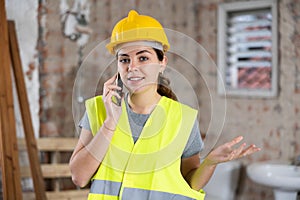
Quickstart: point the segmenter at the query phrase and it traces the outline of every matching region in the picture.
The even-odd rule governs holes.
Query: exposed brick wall
[[[99,1],[90,1],[89,26],[93,31],[85,48],[81,49],[77,44],[62,36],[59,9],[60,1],[47,1],[40,5],[39,14],[40,37],[39,41],[40,63],[40,84],[41,123],[40,136],[72,136],[76,134],[72,111],[72,95],[74,82],[80,62],[87,56],[91,56],[88,64],[91,68],[91,73],[86,73],[81,79],[81,94],[83,98],[88,98],[93,92],[90,87],[91,83],[97,81],[99,85],[116,71],[114,63],[106,69],[99,80],[100,75],[95,72],[106,63],[102,63],[98,55],[102,55],[100,51],[95,51],[90,55],[91,50],[100,42],[108,38],[115,23],[127,14],[130,9],[137,9],[140,13],[155,16],[165,27],[184,33],[198,41],[206,50],[212,59],[216,62],[217,54],[217,13],[218,3],[225,2],[220,0],[207,1],[195,0],[191,1],[173,0],[156,1],[136,0],[128,1],[103,0]],[[300,47],[299,43],[300,33],[300,0],[278,0],[279,24],[279,94],[276,98],[268,99],[227,97],[227,113],[223,132],[218,143],[222,143],[231,139],[235,136],[243,134],[247,143],[254,143],[263,148],[261,152],[242,160],[244,166],[255,161],[275,160],[274,159],[287,161],[300,153]],[[206,132],[211,117],[210,98],[203,82],[199,83],[199,76],[193,72],[191,68],[182,71],[188,78],[200,98],[200,126],[202,132]],[[238,193],[238,199],[273,199],[272,190],[252,183],[243,172]],[[216,85],[216,79],[217,73],[215,68],[207,67],[200,57],[194,56],[201,65],[201,72],[208,78],[207,82],[211,85]],[[76,112],[81,114],[84,110],[83,103],[75,101]],[[216,86],[209,90],[216,96],[218,102],[224,98],[216,95]],[[187,64],[176,57],[171,57],[178,60],[175,67]],[[101,86],[96,91],[101,93]]]
[[[44,4],[40,4],[39,15],[40,21],[39,28],[42,33],[39,38],[40,64],[40,82],[41,86],[40,91],[40,102],[41,106],[40,119],[40,137],[49,136],[47,137],[56,136],[70,136],[74,135],[74,126],[71,109],[72,102],[71,99],[73,86],[78,60],[78,48],[76,44],[67,39],[62,36],[59,9],[59,1],[48,1]]]

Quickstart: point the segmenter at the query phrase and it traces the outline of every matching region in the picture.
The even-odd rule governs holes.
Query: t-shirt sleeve
[[[88,112],[85,112],[82,118],[79,122],[78,126],[81,128],[83,128],[87,130],[91,131],[89,120],[87,113]]]
[[[195,120],[191,133],[185,148],[183,154],[182,153],[182,158],[185,158],[190,157],[201,152],[204,147],[204,144],[201,138],[198,122],[199,121]]]

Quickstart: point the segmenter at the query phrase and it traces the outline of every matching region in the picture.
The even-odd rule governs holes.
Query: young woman
[[[242,141],[242,136],[237,137],[213,150],[204,160],[200,162],[200,153],[203,146],[196,118],[197,111],[176,101],[176,97],[169,87],[169,82],[163,75],[168,60],[164,53],[169,49],[168,40],[160,23],[152,17],[141,15],[134,11],[130,11],[127,17],[118,22],[113,30],[111,40],[107,47],[110,53],[116,55],[118,66],[118,73],[105,82],[103,89],[103,95],[95,97],[86,101],[86,113],[81,122],[82,128],[79,141],[70,160],[70,167],[74,183],[82,188],[91,181],[91,187],[88,199],[123,199],[138,200],[149,199],[158,200],[175,199],[179,200],[192,199],[204,199],[205,193],[201,189],[209,180],[217,164],[236,159],[261,150],[253,145],[246,147],[245,142],[236,148],[232,147]],[[124,85],[129,90],[128,94],[120,95],[121,87],[115,84],[118,75],[121,79]],[[114,97],[122,100],[122,106],[115,104]]]

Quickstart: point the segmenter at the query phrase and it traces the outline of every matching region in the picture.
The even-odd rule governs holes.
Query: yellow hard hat
[[[139,15],[136,11],[132,10],[128,13],[128,17],[121,20],[116,24],[112,32],[111,39],[110,43],[105,46],[111,54],[115,54],[118,45],[125,43],[139,41],[151,41],[159,43],[165,53],[170,47],[167,37],[163,28],[161,24],[155,19],[149,16]]]

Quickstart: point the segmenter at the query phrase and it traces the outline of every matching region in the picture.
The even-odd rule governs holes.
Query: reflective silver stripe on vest
[[[121,185],[123,183],[119,182],[104,180],[95,180],[97,179],[93,180],[92,185],[91,183],[90,193],[99,194],[103,194],[115,196],[118,196],[120,191]]]
[[[124,188],[121,200],[196,200],[196,199],[189,197],[177,194],[170,193],[166,192],[157,191],[140,189],[136,188]]]

